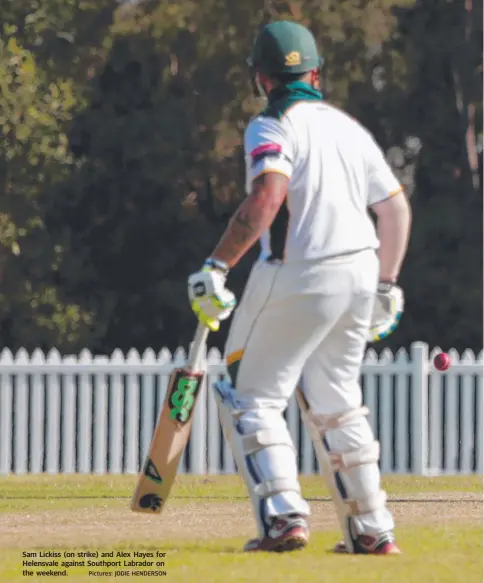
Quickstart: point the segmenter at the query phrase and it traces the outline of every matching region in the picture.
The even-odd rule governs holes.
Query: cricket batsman
[[[366,343],[384,338],[395,329],[403,311],[403,293],[397,282],[408,244],[411,216],[408,200],[371,134],[355,120],[326,102],[321,92],[320,73],[322,62],[312,33],[297,23],[282,21],[266,25],[257,36],[249,61],[255,93],[266,98],[266,108],[248,123],[244,138],[248,195],[231,219],[224,234],[200,271],[188,278],[189,299],[197,318],[215,332],[236,306],[234,294],[226,288],[226,276],[248,250],[260,240],[261,254],[253,267],[231,325],[225,351],[230,381],[217,383],[214,387],[222,428],[251,499],[259,536],[248,542],[244,550],[285,552],[304,547],[309,541],[309,505],[301,495],[296,454],[283,414],[289,399],[296,390],[322,472],[331,493],[345,541],[334,547],[337,552],[386,555],[400,553],[394,538],[394,522],[381,487],[378,463],[381,452],[367,419],[368,409],[363,406],[359,379]],[[376,229],[368,211],[375,213]]]

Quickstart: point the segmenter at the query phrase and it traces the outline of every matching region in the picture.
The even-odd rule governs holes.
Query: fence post
[[[411,467],[412,473],[423,476],[428,474],[428,386],[429,364],[429,348],[427,344],[422,342],[416,342],[411,345],[412,404],[411,419],[411,448],[412,454]]]
[[[12,376],[8,374],[0,374],[0,475],[8,475],[12,470],[12,432],[13,426],[12,422],[13,404],[13,390],[14,386]],[[3,349],[0,358],[1,364],[5,364],[10,365],[13,361],[13,356],[9,349]]]
[[[207,384],[208,374],[206,374],[201,387],[193,414],[193,423],[189,445],[190,457],[190,466],[187,470],[187,473],[199,476],[207,474]],[[201,362],[201,370],[207,371],[207,345],[204,349]],[[191,350],[192,342],[189,346]]]

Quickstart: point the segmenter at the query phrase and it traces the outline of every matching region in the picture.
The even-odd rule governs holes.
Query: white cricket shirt
[[[379,245],[374,226],[367,208],[401,191],[402,187],[386,161],[381,150],[369,132],[350,116],[314,96],[318,93],[306,86],[311,99],[293,99],[292,103],[285,102],[282,107],[270,109],[251,120],[246,130],[244,142],[246,159],[247,193],[250,194],[253,180],[266,172],[280,172],[290,179],[288,196],[271,228],[261,239],[261,256],[265,258],[270,256],[288,261],[333,257],[369,248],[377,249]]]

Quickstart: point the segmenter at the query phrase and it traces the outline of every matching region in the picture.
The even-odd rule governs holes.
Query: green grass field
[[[247,582],[290,583],[482,583],[482,477],[458,477],[424,478],[409,476],[385,478],[384,483],[397,524],[396,533],[403,555],[388,557],[339,556],[329,551],[340,537],[334,511],[319,477],[302,477],[303,492],[312,506],[310,545],[304,551],[283,555],[262,554],[246,555],[241,550],[246,540],[256,533],[243,483],[236,477],[179,477],[173,491],[173,495],[162,516],[138,515],[129,511],[129,501],[137,477],[132,476],[9,476],[0,480],[0,583],[54,580],[89,583],[99,580],[150,581],[158,580],[185,583]],[[83,557],[58,558],[59,567],[24,567],[21,561],[53,559],[39,558],[40,552],[77,553],[85,551],[101,553],[114,553],[103,560],[133,560],[115,558],[118,552],[166,553],[164,557],[149,559],[155,564],[151,567],[120,567],[125,570],[157,570],[166,572],[165,576],[114,576],[119,567],[68,567],[66,576],[35,575],[37,571],[52,568],[63,572],[62,560],[88,560]],[[37,558],[22,557],[22,552],[37,553]],[[89,575],[89,571],[103,571],[104,576]],[[164,566],[156,567],[156,560],[164,562]],[[34,575],[22,575],[26,568]]]

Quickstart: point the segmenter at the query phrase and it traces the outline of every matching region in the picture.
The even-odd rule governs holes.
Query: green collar
[[[300,81],[296,81],[285,85],[276,87],[268,96],[268,105],[264,113],[264,115],[280,119],[288,109],[300,101],[321,101],[323,97],[322,93],[318,91],[309,85]]]

